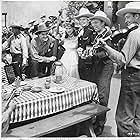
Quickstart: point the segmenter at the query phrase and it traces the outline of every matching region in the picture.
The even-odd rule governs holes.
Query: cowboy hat
[[[34,33],[37,35],[41,33],[42,32],[46,32],[50,30],[50,28],[46,27],[47,26],[43,23],[42,23],[38,25],[38,30]]]
[[[24,28],[20,25],[15,23],[15,24],[10,25],[10,27],[19,29],[20,30],[24,30]]]
[[[35,25],[39,25],[39,23],[40,22],[36,21],[32,24]]]
[[[79,20],[79,18],[84,17],[88,17],[88,18],[94,15],[95,14],[91,13],[90,12],[87,8],[83,8],[83,6],[79,11],[79,15],[75,16],[76,19]]]
[[[56,16],[49,16],[49,19],[54,21],[58,18]]]
[[[27,24],[25,27],[24,25],[24,30],[29,30],[30,28]]]
[[[90,20],[94,19],[98,19],[103,21],[107,24],[106,25],[110,26],[111,25],[111,21],[110,20],[107,16],[105,12],[98,10],[100,11],[95,11],[97,12],[93,15],[95,16],[90,17]]]
[[[126,3],[125,8],[123,8],[117,11],[116,15],[118,16],[122,16],[127,13],[139,13],[140,15],[140,2],[131,2],[127,4]]]
[[[27,23],[29,24],[33,24],[36,20],[31,20]]]
[[[46,15],[44,14],[40,16],[40,20],[42,18],[46,18]]]

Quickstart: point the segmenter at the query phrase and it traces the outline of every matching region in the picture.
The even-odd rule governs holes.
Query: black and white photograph
[[[111,140],[124,138],[134,140],[140,139],[140,1],[115,1],[111,0],[101,1],[73,1],[69,0],[21,1],[8,1],[2,0],[1,5],[1,89],[1,139],[35,140],[60,139],[92,139]]]

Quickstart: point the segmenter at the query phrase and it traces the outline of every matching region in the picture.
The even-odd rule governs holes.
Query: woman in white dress
[[[68,22],[70,23],[65,23],[64,25],[65,29],[65,33],[62,38],[62,41],[64,41],[64,45],[63,46],[65,49],[65,51],[60,61],[62,62],[67,71],[68,76],[75,77],[73,78],[78,78],[79,80],[78,64],[78,55],[77,51],[78,43],[78,38],[77,34],[78,35],[76,31],[74,22]]]

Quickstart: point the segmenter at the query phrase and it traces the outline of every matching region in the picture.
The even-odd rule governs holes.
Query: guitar
[[[109,28],[105,28],[107,29],[101,34],[96,36],[92,44],[93,44],[93,46],[87,47],[86,50],[85,49],[82,55],[82,57],[86,59],[86,58],[94,56],[99,50],[100,47],[101,49],[101,44],[99,40],[100,38],[104,39],[102,40],[105,41],[105,42],[109,40],[112,40],[111,34],[109,35],[107,35],[110,29]]]

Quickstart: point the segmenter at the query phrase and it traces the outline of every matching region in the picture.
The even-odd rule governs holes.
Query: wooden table
[[[66,128],[75,124],[78,124],[84,121],[86,121],[85,125],[87,129],[86,129],[88,134],[87,135],[95,136],[93,129],[90,122],[91,118],[96,119],[97,114],[103,113],[109,110],[108,108],[98,105],[94,103],[90,104],[89,102],[93,101],[98,102],[99,100],[98,98],[97,85],[93,83],[82,80],[80,80],[70,77],[65,77],[64,81],[63,83],[59,85],[53,82],[52,81],[51,86],[60,86],[65,88],[66,89],[64,93],[59,94],[51,93],[46,90],[44,86],[45,80],[45,78],[42,78],[34,80],[28,81],[28,85],[30,85],[35,86],[33,85],[39,86],[43,88],[43,91],[39,93],[33,93],[30,91],[23,92],[19,97],[15,98],[16,103],[17,101],[17,106],[15,110],[13,112],[11,116],[11,124],[24,122],[29,121],[33,119],[38,119],[39,117],[43,117],[41,120],[24,125],[16,128],[10,129],[7,135],[5,136],[24,137],[40,137],[47,134],[55,132],[62,129]],[[89,103],[85,105],[81,105],[86,103],[88,102]],[[49,117],[49,116],[55,114],[54,116]]]
[[[14,99],[17,103],[17,106],[15,110],[13,112],[11,116],[11,123],[14,123],[28,120],[40,117],[46,116],[60,112],[72,108],[88,101],[93,100],[98,102],[99,100],[98,98],[97,85],[93,83],[82,80],[79,80],[75,78],[69,77],[67,77],[63,80],[65,81],[61,84],[57,84],[53,82],[51,83],[51,87],[56,86],[62,87],[66,89],[65,92],[59,94],[55,93],[49,93],[47,89],[46,90],[44,85],[45,81],[45,78],[35,79],[37,80],[32,80],[28,81],[28,85],[42,87],[42,92],[36,93],[29,91],[22,92],[21,95]],[[10,88],[10,86],[7,87]]]

